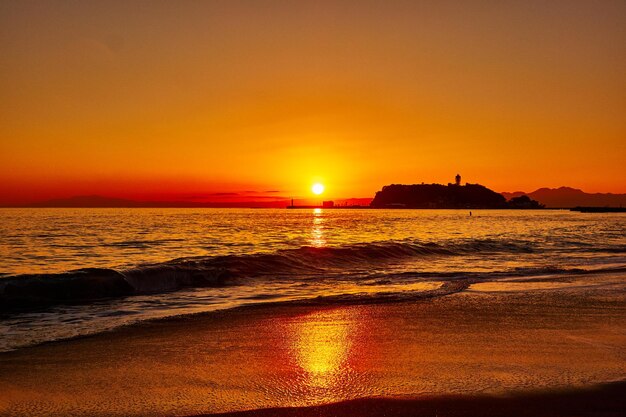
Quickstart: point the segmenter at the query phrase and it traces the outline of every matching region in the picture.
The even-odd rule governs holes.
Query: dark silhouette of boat
[[[626,212],[626,208],[622,207],[582,207],[574,207],[569,210],[574,211],[585,213],[621,213]]]

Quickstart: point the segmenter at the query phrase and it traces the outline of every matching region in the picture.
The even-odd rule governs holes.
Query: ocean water
[[[0,209],[0,352],[43,342],[99,332],[150,319],[271,302],[359,303],[383,300],[389,301],[441,296],[466,289],[470,283],[487,283],[512,277],[528,277],[527,282],[547,276],[599,274],[606,271],[626,273],[626,214],[588,214],[551,210],[523,211],[501,210],[460,210],[244,209]]]

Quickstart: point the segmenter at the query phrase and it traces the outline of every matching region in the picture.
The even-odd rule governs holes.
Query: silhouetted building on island
[[[334,206],[334,201],[323,201],[322,206],[324,208],[333,208]]]
[[[460,174],[457,174],[455,177],[455,184],[458,186],[462,185],[461,184],[461,178]]]

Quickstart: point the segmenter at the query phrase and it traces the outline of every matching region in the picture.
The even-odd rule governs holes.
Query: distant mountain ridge
[[[283,207],[287,204],[287,200],[259,201],[214,202],[174,201],[143,201],[101,196],[99,195],[91,195],[87,196],[77,196],[66,198],[51,199],[44,201],[18,205],[14,207],[41,208],[262,208]]]
[[[87,195],[85,196],[76,196],[65,198],[59,198],[25,204],[7,205],[1,207],[46,208],[283,208],[291,204],[291,199],[277,198],[276,200],[254,201],[207,201],[203,202],[193,201],[144,201],[102,196],[98,195]],[[350,198],[346,199],[338,199],[334,201],[339,206],[345,205],[350,206],[358,205],[363,206],[368,206],[372,198]],[[308,200],[295,200],[299,202]]]
[[[626,194],[600,193],[587,193],[579,189],[564,186],[557,188],[541,188],[529,193],[519,191],[515,192],[504,192],[500,193],[506,198],[509,199],[523,195],[527,195],[532,199],[536,200],[543,204],[548,208],[571,208],[579,206],[610,207],[621,207],[626,206]]]

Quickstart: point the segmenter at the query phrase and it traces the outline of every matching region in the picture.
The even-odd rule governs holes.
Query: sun
[[[314,194],[319,195],[323,193],[325,188],[323,184],[319,183],[315,183],[312,187],[312,191]]]

